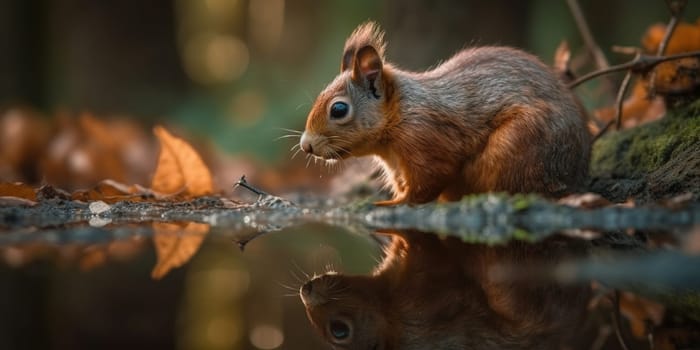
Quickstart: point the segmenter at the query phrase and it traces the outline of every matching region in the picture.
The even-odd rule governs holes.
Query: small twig
[[[234,239],[233,241],[238,247],[241,252],[243,252],[249,243],[255,239],[256,239],[261,236],[270,232],[271,231],[256,231],[250,236],[245,238],[239,239]]]
[[[577,0],[567,0],[568,6],[586,46],[593,57],[598,69],[604,69],[609,67],[609,64],[603,52],[597,44],[593,36]]]
[[[666,49],[675,30],[682,17],[683,12],[687,4],[687,0],[666,0],[667,5],[672,16],[667,25],[664,36],[658,48],[656,55],[661,56],[665,53]],[[655,97],[656,92],[655,88],[656,70],[652,68],[649,78],[648,96],[651,98]]]
[[[261,190],[256,188],[249,184],[246,180],[245,175],[244,175],[235,183],[234,188],[235,189],[239,186],[240,186],[260,196],[269,196],[269,194],[264,191]]]
[[[654,350],[655,348],[655,344],[653,330],[653,323],[651,320],[647,319],[645,321],[645,326],[647,334],[647,339],[649,346],[649,350]]]
[[[661,57],[642,54],[628,62],[589,73],[570,83],[568,87],[572,89],[587,81],[602,75],[625,70],[629,70],[635,73],[643,73],[661,63],[668,61],[691,57],[700,57],[700,51],[694,51],[690,52],[686,52],[669,56],[665,56]]]
[[[620,130],[621,124],[623,107],[624,97],[630,84],[632,75],[632,71],[630,69],[626,74],[622,82],[618,91],[616,102],[616,106],[615,121],[616,130]]]
[[[605,344],[609,337],[611,332],[611,327],[606,325],[607,326],[601,326],[598,331],[598,333],[596,337],[592,343],[591,346],[590,350],[601,350]]]
[[[668,45],[675,29],[682,18],[682,15],[686,5],[687,5],[687,0],[681,0],[677,1],[673,0],[667,0],[667,4],[671,12],[672,16],[667,25],[665,33],[657,51],[657,56],[662,56],[665,52]]]
[[[593,138],[593,142],[597,141],[615,122],[615,120],[613,119],[606,123],[603,127]]]
[[[614,311],[613,309],[612,316],[614,325],[614,329],[618,340],[622,349],[625,350],[629,350],[629,349],[625,341],[621,331],[621,321],[619,300],[620,298],[620,294],[619,290],[615,290],[613,296],[613,305]]]
[[[578,0],[566,0],[567,4],[575,23],[587,49],[588,53],[593,60],[597,69],[607,69],[610,65],[605,55],[595,39],[591,31]],[[602,95],[600,96],[610,96],[614,90],[614,82],[610,79],[603,79],[600,86]],[[603,122],[595,118],[591,119],[599,126]],[[567,82],[573,81],[575,77],[571,72],[571,77]]]

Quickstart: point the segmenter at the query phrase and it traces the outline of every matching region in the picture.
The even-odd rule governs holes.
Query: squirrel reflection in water
[[[564,286],[541,279],[537,282],[525,280],[526,274],[546,264],[550,266],[561,260],[583,254],[586,249],[560,239],[553,239],[535,244],[515,242],[502,246],[489,246],[481,244],[467,244],[454,237],[444,238],[415,231],[387,232],[393,239],[385,251],[386,257],[371,275],[344,275],[331,272],[312,279],[302,286],[299,292],[313,327],[336,349],[386,350],[396,349],[558,349],[566,341],[567,333],[577,328],[584,317],[589,296],[589,286]],[[506,276],[517,276],[513,280]]]

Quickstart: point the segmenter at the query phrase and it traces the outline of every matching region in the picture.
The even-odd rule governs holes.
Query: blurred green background
[[[344,39],[356,25],[368,19],[378,20],[387,32],[389,59],[404,68],[418,70],[429,68],[466,45],[497,44],[517,46],[533,52],[549,62],[558,43],[566,38],[575,52],[582,52],[581,39],[564,0],[429,1],[425,0],[344,1],[282,0],[162,0],[143,1],[103,0],[3,0],[0,4],[0,103],[4,106],[23,104],[51,113],[57,110],[91,111],[98,115],[123,115],[153,123],[165,120],[177,124],[231,152],[250,154],[259,159],[272,163],[288,157],[289,143],[271,141],[285,132],[281,128],[302,129],[310,104],[319,90],[337,74]],[[592,0],[580,1],[594,34],[612,62],[625,59],[609,53],[612,45],[638,45],[640,36],[651,23],[668,21],[668,13],[663,0]],[[685,18],[694,21],[700,14],[700,2],[691,0]],[[599,102],[583,93],[589,105]]]

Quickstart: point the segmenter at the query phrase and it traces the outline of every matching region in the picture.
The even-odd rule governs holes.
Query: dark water
[[[83,218],[39,227],[26,224],[32,219],[15,215],[0,235],[0,349],[178,348],[183,349],[331,349],[325,339],[311,326],[298,289],[311,279],[334,271],[342,274],[318,278],[310,284],[323,306],[313,306],[312,317],[329,339],[329,322],[339,319],[350,324],[352,335],[336,343],[336,348],[448,348],[621,349],[615,331],[618,327],[628,348],[649,349],[648,338],[634,336],[638,320],[657,317],[647,322],[657,342],[672,333],[679,348],[698,348],[697,325],[700,320],[700,266],[696,209],[678,212],[658,211],[658,221],[667,228],[596,231],[584,227],[561,230],[567,235],[522,230],[523,218],[511,221],[509,209],[493,201],[472,218],[455,208],[421,209],[428,222],[442,222],[439,236],[409,227],[387,228],[386,223],[409,222],[400,211],[360,212],[365,221],[361,224],[337,213],[330,224],[314,220],[290,221],[287,214],[261,214],[255,209],[223,215],[207,212],[189,222],[173,214],[155,223],[152,216],[112,218],[108,215],[85,214]],[[392,240],[407,243],[396,263],[403,273],[384,271],[375,277],[337,277],[348,275],[370,276],[385,256],[381,248],[390,249]],[[449,232],[452,217],[480,222],[482,234],[469,230]],[[551,222],[553,227],[580,219],[570,213]],[[301,211],[295,213],[304,217],[328,217],[328,212]],[[532,222],[542,222],[546,209],[528,214]],[[649,307],[648,315],[629,317],[625,313]],[[614,212],[616,224],[628,225],[623,212]],[[638,295],[656,302],[631,306]],[[615,311],[615,295],[622,306],[620,316]],[[382,228],[366,225],[368,221],[381,224]],[[642,213],[647,219],[655,215],[653,211]],[[598,212],[596,220],[610,218]],[[7,223],[8,211],[2,212]]]

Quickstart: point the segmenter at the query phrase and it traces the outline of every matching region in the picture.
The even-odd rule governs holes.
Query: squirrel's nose
[[[312,290],[312,281],[307,281],[301,288],[301,294],[305,296],[307,296],[311,294]]]
[[[313,154],[313,149],[310,138],[307,134],[308,133],[303,133],[300,140],[300,146],[303,151],[310,154]]]

